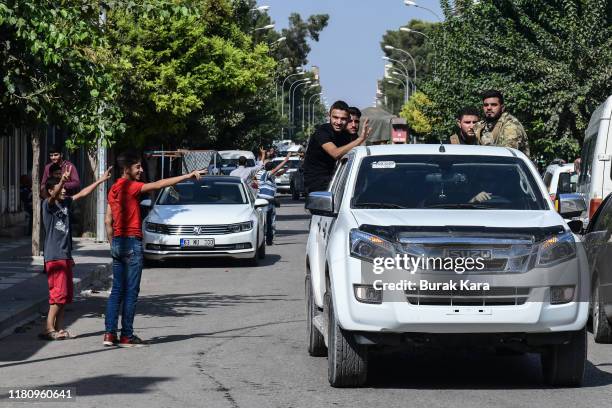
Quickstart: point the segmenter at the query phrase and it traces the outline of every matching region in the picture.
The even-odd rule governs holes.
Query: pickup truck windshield
[[[441,155],[437,156],[411,155],[368,156],[362,160],[359,171],[351,203],[352,208],[428,209],[464,209],[547,210],[548,206],[526,164],[520,159],[514,157]]]

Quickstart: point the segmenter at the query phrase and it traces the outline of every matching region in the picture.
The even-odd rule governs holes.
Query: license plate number
[[[181,239],[180,242],[180,246],[183,247],[192,247],[213,248],[215,245],[215,241],[216,240],[207,238],[205,239]]]

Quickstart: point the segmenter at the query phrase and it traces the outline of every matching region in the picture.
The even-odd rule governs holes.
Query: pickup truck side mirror
[[[338,216],[334,211],[334,200],[333,193],[325,191],[319,192],[312,192],[306,197],[306,201],[305,208],[311,211],[312,214],[317,215],[332,217]]]
[[[574,217],[579,217],[582,213],[586,211],[587,207],[586,203],[582,195],[575,193],[570,194],[562,194],[558,195],[558,199],[556,204],[557,210],[562,217],[570,219]]]

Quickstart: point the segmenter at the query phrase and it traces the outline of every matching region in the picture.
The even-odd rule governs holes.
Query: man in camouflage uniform
[[[491,145],[508,147],[518,149],[528,156],[530,155],[527,136],[523,127],[519,120],[505,111],[504,100],[502,93],[495,90],[491,90],[483,93],[483,108],[485,116],[485,120],[480,122],[475,128],[476,135],[481,145]]]
[[[449,139],[451,144],[459,144],[478,145],[480,144],[474,130],[479,121],[480,116],[478,110],[473,107],[465,107],[459,111],[457,115],[457,127],[459,128],[459,132],[452,135]]]

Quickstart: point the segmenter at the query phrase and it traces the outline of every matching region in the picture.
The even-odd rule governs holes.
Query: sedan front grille
[[[448,306],[508,306],[523,305],[529,297],[531,290],[529,287],[492,287],[487,290],[422,290],[418,289],[405,291],[407,300],[410,304],[417,305]]]
[[[246,230],[241,228],[241,224],[206,225],[171,225],[150,223],[146,223],[145,227],[147,231],[159,234],[168,235],[193,236],[198,236],[223,235],[237,233]]]

